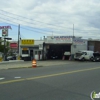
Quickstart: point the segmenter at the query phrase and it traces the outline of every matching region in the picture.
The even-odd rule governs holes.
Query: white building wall
[[[82,50],[88,50],[87,41],[88,40],[82,39],[77,38],[75,39],[74,39],[72,44],[71,47],[71,54],[75,54],[77,51]]]
[[[73,46],[72,44],[71,49],[71,54],[75,54],[77,51],[82,50],[87,50],[87,45],[75,45]]]

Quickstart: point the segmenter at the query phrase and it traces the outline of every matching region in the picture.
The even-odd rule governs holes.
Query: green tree
[[[1,45],[2,43],[1,42],[3,41],[0,41],[0,48],[0,52],[4,53],[4,45]],[[9,42],[7,40],[7,45],[5,47],[5,53],[7,53],[9,49]]]

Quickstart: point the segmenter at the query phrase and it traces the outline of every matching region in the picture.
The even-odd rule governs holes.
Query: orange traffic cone
[[[65,60],[65,56],[63,56],[62,60]]]
[[[32,66],[33,68],[37,67],[37,64],[35,58],[32,62]]]

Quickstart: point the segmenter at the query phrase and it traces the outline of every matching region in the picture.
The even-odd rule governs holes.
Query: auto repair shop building
[[[44,39],[43,47],[44,55],[44,59],[53,59],[53,57],[57,57],[57,59],[62,59],[64,55],[68,57],[71,55],[74,55],[76,51],[77,52],[79,50],[87,50],[87,40],[83,39],[80,37],[66,36],[46,36],[48,37]]]
[[[77,52],[79,50],[87,50],[87,40],[83,39],[80,37],[74,37],[73,39],[73,36],[46,36],[48,37],[43,39],[45,40],[38,40],[28,39],[24,39],[20,40],[20,45],[19,47],[20,55],[22,59],[27,61],[28,60],[37,59],[35,60],[40,60],[44,59],[42,60],[46,59],[44,60],[52,59],[52,57],[56,56],[58,60],[59,59],[62,59],[63,56],[66,56],[67,58],[68,59],[70,55],[74,55],[76,51]]]

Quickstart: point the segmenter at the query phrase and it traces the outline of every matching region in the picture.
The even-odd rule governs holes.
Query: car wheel
[[[93,57],[92,58],[91,56],[90,61],[93,61]]]
[[[82,57],[82,61],[85,61],[84,57],[83,59]]]
[[[93,59],[93,63],[94,62],[97,60]]]

